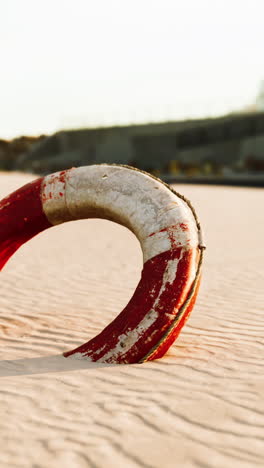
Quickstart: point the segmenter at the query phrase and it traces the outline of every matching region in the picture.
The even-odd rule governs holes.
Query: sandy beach
[[[109,221],[97,220],[76,221],[47,230],[22,247],[11,259],[1,273],[0,294],[0,337],[1,347],[0,370],[0,433],[1,439],[0,468],[137,468],[188,468],[242,468],[264,466],[264,375],[264,305],[264,221],[263,217],[264,193],[263,189],[216,186],[178,185],[177,190],[189,198],[196,209],[204,229],[207,247],[199,296],[189,321],[174,345],[163,359],[139,365],[100,365],[62,357],[61,353],[82,343],[98,333],[127,303],[139,281],[142,264],[142,256],[138,241],[128,230]],[[0,173],[0,198],[33,179],[30,175]]]

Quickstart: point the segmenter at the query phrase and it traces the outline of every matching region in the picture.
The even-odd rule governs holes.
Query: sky
[[[24,134],[31,135],[50,133],[65,128],[114,125],[172,120],[219,115],[242,109],[254,103],[260,82],[264,77],[264,0],[55,0],[0,0],[0,138],[10,138]]]

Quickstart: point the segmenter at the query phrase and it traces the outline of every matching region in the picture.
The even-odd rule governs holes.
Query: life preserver
[[[124,309],[104,330],[91,340],[75,349],[64,353],[65,357],[71,356],[104,363],[136,363],[159,358],[164,354],[175,340],[193,308],[199,284],[203,250],[200,234],[200,227],[191,204],[159,180],[145,173],[126,166],[102,164],[71,169],[46,176],[24,186],[4,199],[0,203],[0,270],[12,254],[24,243],[40,232],[50,227],[67,221],[88,218],[101,218],[111,220],[127,227],[138,237],[142,249],[144,264],[141,279],[130,301]]]

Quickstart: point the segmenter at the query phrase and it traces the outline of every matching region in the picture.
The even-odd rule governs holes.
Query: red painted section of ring
[[[193,308],[196,301],[197,296],[200,284],[200,279],[199,279],[196,285],[194,293],[189,305],[184,313],[184,314],[179,322],[169,335],[166,338],[149,358],[148,360],[154,360],[163,357],[164,355],[172,345],[179,335],[183,327],[187,321]]]
[[[41,186],[43,179],[42,177],[22,187],[7,197],[0,201],[0,270],[19,247],[40,232],[51,226],[44,213],[42,207],[42,203],[40,198]]]
[[[164,334],[171,324],[180,306],[183,302],[188,292],[185,286],[190,273],[191,261],[193,253],[191,250],[182,253],[182,248],[177,248],[158,255],[146,262],[143,269],[141,279],[135,292],[125,309],[98,335],[86,343],[71,351],[64,353],[66,357],[78,353],[82,353],[84,357],[87,356],[93,361],[99,361],[113,363],[135,363],[140,361],[162,338]],[[149,319],[155,311],[158,313],[153,323],[139,334],[134,344],[126,350],[126,335],[137,328],[145,317],[149,314]],[[177,275],[172,283],[166,283],[162,293],[154,310],[154,304],[159,294],[163,281],[165,271],[169,261],[182,256],[178,264]],[[116,345],[120,342],[120,336],[124,337],[124,348],[115,349]],[[172,344],[176,337],[176,331],[169,342],[167,339],[166,342]],[[189,314],[194,303],[194,300],[185,315]],[[163,353],[163,348],[159,348],[159,358]],[[184,322],[182,322],[178,329],[178,334]],[[166,346],[164,343],[164,353]],[[108,356],[104,357],[107,352]]]

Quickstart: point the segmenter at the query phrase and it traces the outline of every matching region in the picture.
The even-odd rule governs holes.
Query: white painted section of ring
[[[89,362],[93,362],[93,360],[87,355],[82,354],[84,353],[75,353],[71,355],[70,355],[68,359],[83,360],[85,360]]]
[[[67,213],[68,213],[66,202],[65,183],[60,176],[61,172],[58,172],[44,177],[42,184],[41,191],[41,195],[43,210],[46,216],[50,222],[54,225],[62,223],[68,219]]]
[[[189,247],[189,248],[197,246],[198,242],[194,235],[192,236],[191,230],[186,233],[180,225],[181,223],[177,225],[169,227],[167,231],[159,232],[142,240],[141,244],[144,255],[144,262],[160,253],[170,250],[172,248],[172,244],[171,237],[175,240],[177,247]],[[185,219],[185,222],[182,224],[191,224],[189,220]],[[197,230],[196,226],[194,226],[193,231]]]
[[[144,262],[155,256],[172,248],[171,235],[177,242],[177,246],[198,247],[198,230],[192,213],[187,204],[160,182],[143,173],[119,166],[96,165],[74,169],[66,172],[66,182],[62,183],[58,173],[45,177],[42,196],[44,211],[51,224],[57,224],[72,219],[99,217],[112,220],[129,228],[139,239],[143,252]],[[159,232],[164,229],[169,227],[169,231]],[[184,229],[180,225],[186,225],[188,230]]]

